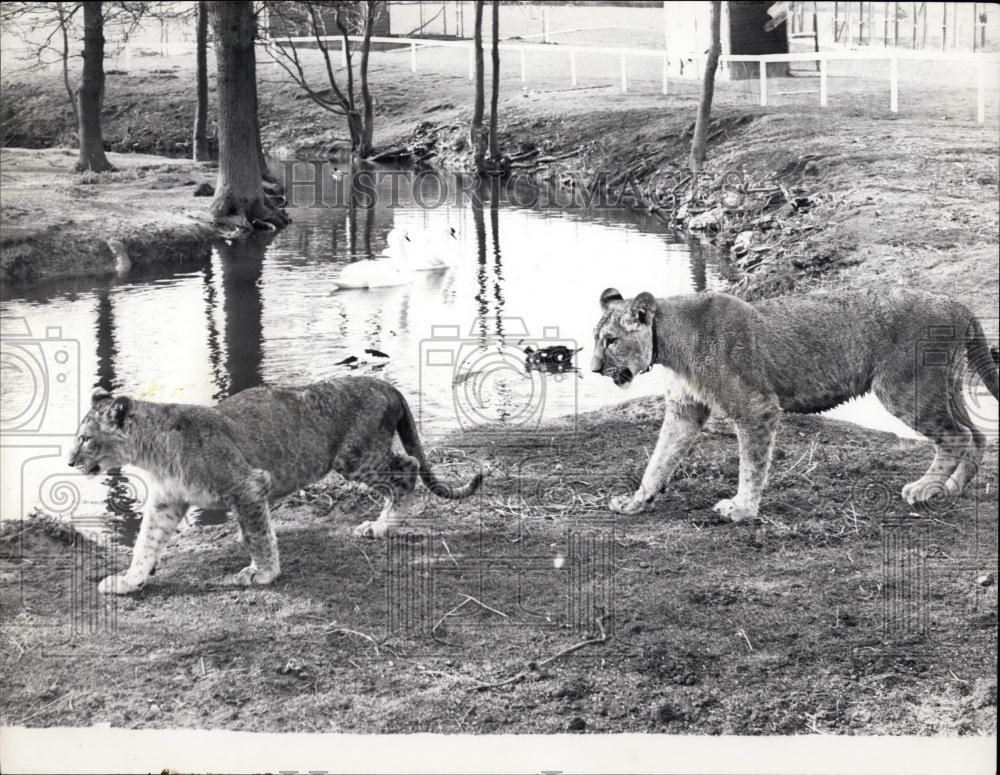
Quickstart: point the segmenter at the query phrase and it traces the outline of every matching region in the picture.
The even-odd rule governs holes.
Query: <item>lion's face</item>
[[[592,371],[611,377],[616,385],[626,389],[635,376],[649,369],[653,360],[653,329],[656,306],[655,298],[649,293],[642,293],[630,300],[623,299],[619,291],[610,287],[600,297],[603,314],[595,330],[595,347],[591,366]]]
[[[89,475],[96,475],[132,462],[133,455],[129,435],[125,427],[135,408],[131,399],[125,396],[113,397],[101,389],[93,394],[92,405],[79,426],[74,444],[69,456],[69,465]]]

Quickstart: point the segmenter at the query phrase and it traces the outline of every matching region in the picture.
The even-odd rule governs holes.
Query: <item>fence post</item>
[[[977,75],[977,119],[978,123],[985,123],[985,93],[986,71],[986,63],[982,61],[978,64]]]
[[[576,52],[572,48],[570,51],[570,65],[571,85],[575,87],[578,81],[577,77],[577,73]]]
[[[942,34],[941,49],[943,52],[946,48],[947,40],[947,17],[948,9],[946,3],[942,3]]]
[[[763,107],[767,105],[767,80],[766,62],[762,57],[759,61],[760,79],[760,105]]]
[[[664,53],[662,59],[662,95],[668,95],[668,57],[666,53]]]
[[[890,59],[890,111],[894,113],[898,112],[898,57],[894,54]]]
[[[526,84],[526,51],[524,47],[521,47],[519,51],[520,57],[520,74],[521,82]]]
[[[972,13],[972,25],[971,29],[972,33],[972,50],[973,52],[977,51],[977,41],[978,37],[977,32],[977,28],[978,14],[977,3],[973,2],[971,5]]]
[[[828,101],[828,61],[824,58],[819,59],[820,71],[820,103],[821,107],[827,107]]]
[[[622,93],[628,93],[628,82],[627,59],[626,54],[622,53],[620,58],[621,78],[621,87]]]
[[[411,72],[417,72],[417,50],[416,43],[411,42],[410,47],[410,68]]]

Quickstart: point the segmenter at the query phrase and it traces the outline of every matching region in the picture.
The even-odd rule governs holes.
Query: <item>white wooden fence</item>
[[[985,94],[991,71],[995,81],[1000,67],[1000,54],[894,49],[867,49],[863,50],[836,50],[763,55],[720,55],[720,63],[756,63],[759,69],[760,106],[768,105],[767,65],[773,63],[818,62],[820,71],[819,105],[828,107],[828,63],[835,60],[862,61],[889,60],[890,112],[898,112],[899,61],[928,61],[973,63],[977,65],[977,122],[985,122]],[[670,68],[680,61],[692,61],[697,73],[702,71],[705,54],[689,52],[670,56],[666,50],[646,48],[624,48],[578,45],[550,45],[518,42],[498,44],[501,51],[518,52],[521,83],[527,83],[527,55],[529,51],[565,55],[571,85],[577,86],[577,55],[608,55],[618,57],[621,93],[629,91],[629,58],[654,58],[662,61],[661,94],[668,94]],[[444,40],[397,37],[372,37],[370,42],[409,46],[410,71],[418,72],[418,49],[436,47],[463,49],[467,51],[468,75],[470,81],[474,76],[474,44],[472,40]],[[316,44],[316,37],[298,37],[272,38],[268,42],[278,45]],[[346,67],[346,51],[342,35],[319,38],[327,44],[339,42],[340,67]],[[352,42],[362,42],[362,36],[348,36]]]

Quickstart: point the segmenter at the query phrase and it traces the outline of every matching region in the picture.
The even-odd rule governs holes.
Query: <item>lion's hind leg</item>
[[[935,446],[934,458],[924,475],[902,487],[901,497],[910,505],[959,495],[975,476],[982,456],[985,439],[968,415],[962,394],[961,378],[958,373],[949,378],[945,373],[925,373],[917,377],[920,381],[919,396],[911,384],[892,383],[881,379],[875,384],[875,393],[886,408],[895,416],[932,441]]]
[[[240,586],[263,585],[271,583],[280,573],[280,562],[277,541],[269,511],[268,496],[270,489],[270,476],[263,470],[253,470],[226,495],[225,502],[235,515],[240,526],[242,542],[250,553],[251,563],[233,576],[232,582]]]
[[[413,492],[419,472],[420,466],[416,459],[406,454],[390,454],[377,469],[360,472],[350,478],[359,479],[383,498],[383,507],[377,520],[367,520],[358,525],[353,531],[355,535],[375,539],[381,539],[396,532],[405,522],[405,517],[397,511],[397,505]]]
[[[775,439],[780,420],[780,410],[775,400],[762,398],[759,404],[753,405],[753,411],[735,419],[739,448],[740,461],[738,490],[734,498],[721,500],[712,509],[726,519],[736,522],[757,516],[769,471]]]

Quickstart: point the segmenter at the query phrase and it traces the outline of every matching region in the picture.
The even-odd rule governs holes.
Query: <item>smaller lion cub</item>
[[[757,515],[766,480],[781,412],[818,413],[872,390],[890,412],[935,443],[935,456],[926,474],[902,488],[902,496],[909,505],[961,493],[975,475],[984,452],[985,436],[969,416],[963,393],[963,373],[966,360],[994,397],[998,398],[998,367],[979,320],[964,306],[939,295],[902,290],[790,296],[750,303],[728,295],[710,292],[656,299],[648,291],[628,300],[611,287],[599,297],[602,314],[596,328],[592,370],[609,377],[622,388],[657,364],[667,369],[666,412],[658,440],[637,492],[612,498],[610,509],[628,515],[647,509],[662,490],[713,410],[728,415],[736,425],[740,459],[739,482],[735,496],[715,504],[714,511],[735,522]],[[921,343],[946,336],[947,363],[927,367],[920,361]]]
[[[233,577],[236,585],[269,585],[281,573],[277,542],[269,512],[269,502],[312,484],[331,471],[365,483],[384,496],[384,506],[377,520],[363,522],[354,534],[382,539],[405,522],[395,511],[396,504],[414,490],[418,476],[432,493],[447,500],[465,498],[477,491],[483,478],[480,472],[457,488],[439,481],[426,460],[410,408],[400,391],[385,381],[364,377],[349,377],[318,382],[301,388],[260,387],[244,390],[213,407],[145,402],[97,391],[79,427],[68,464],[92,476],[130,464],[147,472],[153,480],[150,505],[144,513],[129,570],[100,582],[100,593],[129,594],[142,589],[175,529],[191,506],[228,509],[236,515],[251,563]],[[397,433],[407,454],[394,454],[391,444]]]

